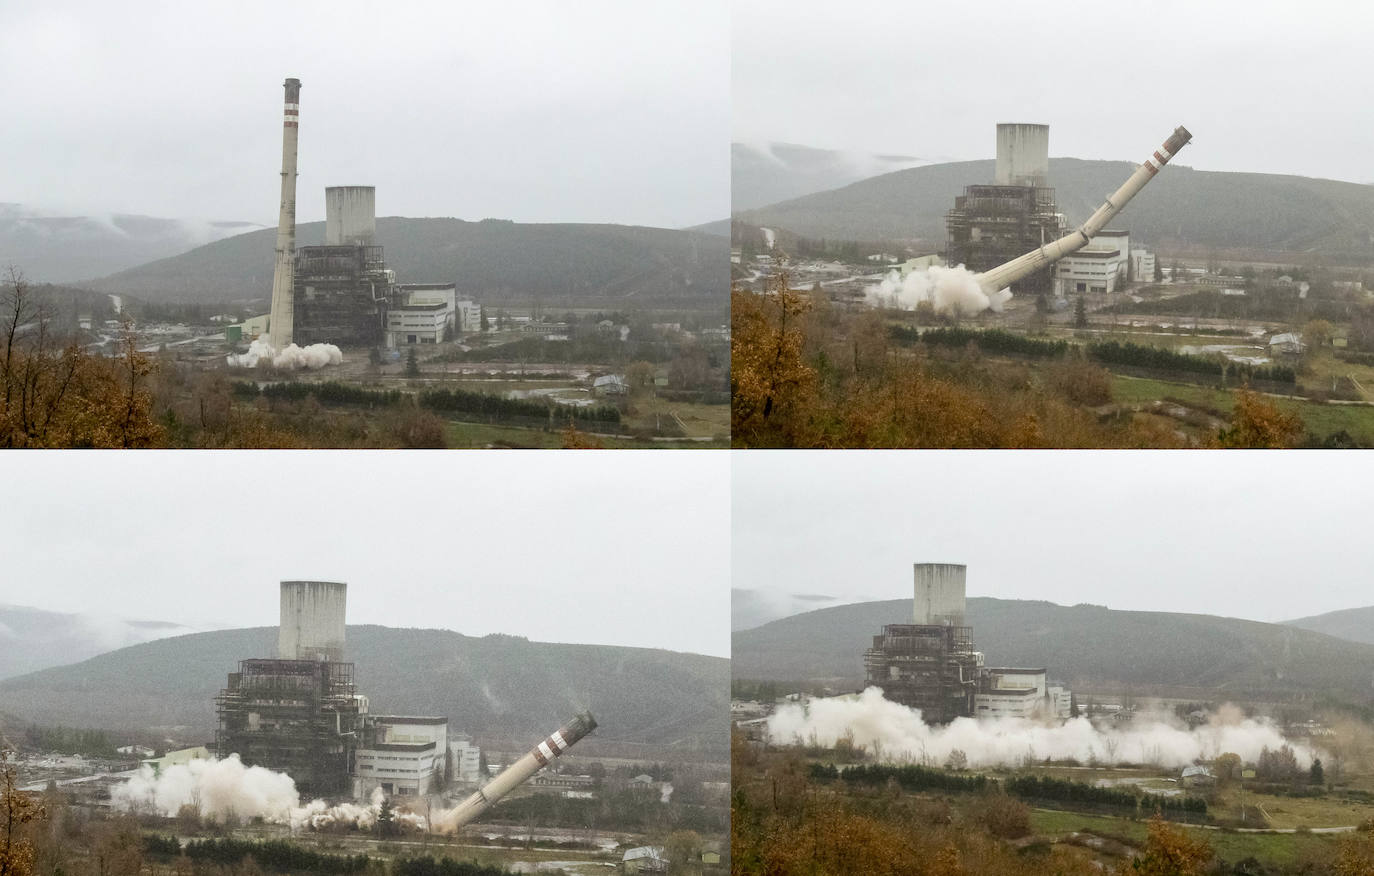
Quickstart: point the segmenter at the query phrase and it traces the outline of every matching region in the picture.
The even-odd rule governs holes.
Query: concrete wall
[[[1048,186],[1048,125],[1038,124],[1004,123],[997,125],[996,184],[1001,185]]]
[[[281,586],[280,617],[278,648],[278,657],[282,659],[305,659],[339,661],[343,659],[345,633],[346,584],[338,582],[282,581]]]
[[[369,186],[326,187],[326,220],[325,245],[373,245],[375,236],[375,187]]]
[[[966,566],[957,564],[914,563],[914,623],[918,625],[934,625],[965,626]]]

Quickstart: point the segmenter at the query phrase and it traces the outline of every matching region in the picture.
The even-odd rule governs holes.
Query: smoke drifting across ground
[[[111,796],[113,807],[139,811],[152,811],[165,816],[176,816],[184,806],[196,806],[202,818],[221,823],[232,817],[244,819],[260,818],[269,823],[289,825],[293,829],[308,828],[317,830],[342,825],[367,831],[376,823],[383,797],[381,790],[377,789],[366,806],[344,803],[331,806],[318,799],[302,805],[293,780],[289,775],[256,766],[244,766],[236,754],[224,759],[202,759],[167,767],[158,776],[146,765],[129,781],[113,789]],[[396,822],[424,829],[425,817],[398,810],[395,814]]]
[[[1177,726],[1162,717],[1139,716],[1124,728],[1097,729],[1085,716],[1050,725],[1025,719],[976,720],[962,717],[941,728],[924,724],[920,712],[885,699],[880,688],[870,687],[857,696],[822,699],[780,707],[767,721],[768,736],[776,743],[812,742],[829,747],[852,730],[854,743],[886,761],[904,761],[942,765],[956,749],[965,753],[969,767],[1013,766],[1045,759],[1147,764],[1176,769],[1232,751],[1248,763],[1257,761],[1263,748],[1274,750],[1290,744],[1300,767],[1309,768],[1315,753],[1307,746],[1288,743],[1274,724],[1268,720],[1245,718],[1235,707],[1222,707],[1207,724],[1191,729]]]
[[[904,278],[894,269],[880,283],[865,290],[865,299],[872,306],[913,311],[923,302],[929,303],[937,314],[956,316],[973,316],[988,309],[998,313],[1013,296],[1008,288],[988,295],[977,282],[975,273],[960,265],[956,267],[932,266],[922,270],[914,270]]]
[[[293,343],[278,352],[266,338],[260,338],[253,341],[246,353],[227,356],[229,366],[252,368],[261,365],[271,365],[277,368],[296,370],[303,369],[316,369],[341,363],[343,358],[340,348],[332,344],[312,344],[303,348]]]

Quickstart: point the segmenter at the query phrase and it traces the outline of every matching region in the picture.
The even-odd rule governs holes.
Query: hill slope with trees
[[[724,307],[728,278],[728,243],[721,238],[695,232],[632,226],[585,224],[525,224],[502,220],[464,221],[456,218],[378,218],[375,241],[384,247],[386,261],[401,283],[455,282],[461,295],[474,297],[486,303],[539,301],[551,308],[617,300],[647,305]],[[266,229],[230,238],[83,284],[98,291],[125,294],[151,301],[213,302],[267,299],[271,290],[276,229]],[[299,224],[297,246],[319,245],[323,240],[324,222]]]
[[[355,663],[357,691],[368,696],[374,714],[447,715],[455,732],[512,737],[545,734],[579,710],[590,709],[600,723],[597,739],[724,752],[728,743],[728,659],[643,648],[533,642],[520,637],[497,635],[476,638],[445,630],[401,629],[367,625],[348,627],[346,658]],[[275,656],[276,627],[266,627],[191,634],[125,648],[78,663],[0,681],[0,702],[14,718],[38,724],[111,729],[178,728],[182,734],[209,734],[215,726],[214,698],[241,659]]]
[[[975,646],[985,653],[988,665],[1045,666],[1053,677],[1080,688],[1130,687],[1138,694],[1169,689],[1253,699],[1328,698],[1363,705],[1371,704],[1369,678],[1374,675],[1374,646],[1349,642],[1290,626],[1196,614],[1113,610],[1093,605],[1060,606],[1049,602],[972,598],[967,601],[967,623],[972,627]],[[735,678],[786,681],[826,679],[857,686],[863,679],[862,653],[885,624],[910,622],[911,602],[907,599],[845,605],[796,615],[732,635],[732,673]]]
[[[1374,186],[1286,175],[1203,171],[1172,163],[1136,196],[1112,225],[1131,231],[1133,243],[1210,248],[1245,248],[1296,253],[1307,252],[1356,261],[1374,261]],[[994,177],[994,160],[931,164],[874,177],[839,188],[736,214],[751,224],[778,227],[810,237],[855,240],[920,239],[935,249],[945,241],[945,215],[966,185],[991,183]],[[1051,158],[1049,175],[1059,206],[1071,224],[1082,223],[1137,167],[1130,162]]]
[[[1360,643],[1374,644],[1374,606],[1370,606],[1336,611],[1284,622],[1289,625]]]

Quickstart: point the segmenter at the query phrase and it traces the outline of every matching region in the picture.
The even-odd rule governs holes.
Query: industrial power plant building
[[[950,265],[961,264],[977,274],[987,271],[1061,236],[1064,228],[1064,218],[1057,208],[1054,189],[1048,185],[1048,126],[1039,124],[997,124],[996,184],[967,186],[946,215],[947,236],[946,261]],[[1033,296],[1051,291],[1051,270],[1045,269],[1031,274],[1012,286],[1016,294]]]
[[[864,654],[866,685],[880,687],[886,698],[920,711],[925,722],[941,725],[960,717],[995,718],[1069,717],[1072,695],[1065,687],[1049,684],[1045,668],[1001,668],[984,666],[984,655],[974,647],[971,628],[965,624],[966,588],[966,566],[928,563],[914,565],[913,623],[885,625]]]
[[[479,331],[480,309],[472,301],[459,302],[454,284],[397,285],[395,271],[387,267],[382,246],[376,244],[375,186],[326,187],[326,223],[324,245],[296,248],[296,178],[301,82],[295,78],[285,81],[282,182],[271,310],[266,320],[261,317],[237,327],[240,338],[251,339],[265,330],[278,351],[293,343],[302,346],[323,342],[341,346],[395,346],[439,343],[455,333]]]
[[[365,797],[378,787],[389,796],[420,796],[441,791],[449,775],[447,718],[369,715],[368,700],[354,686],[354,663],[344,661],[346,585],[338,582],[284,581],[281,586],[277,657],[242,660],[216,698],[218,721],[216,747],[219,758],[237,753],[244,763],[288,773],[303,794]]]

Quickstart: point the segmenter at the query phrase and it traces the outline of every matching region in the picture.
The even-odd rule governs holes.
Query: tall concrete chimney
[[[913,623],[919,625],[965,626],[966,565],[959,564],[916,563],[914,567],[914,590]]]
[[[995,172],[995,184],[1009,186],[1036,186],[1043,187],[1048,185],[1048,124],[1002,123],[997,125],[997,146]]]
[[[276,257],[270,314],[269,339],[274,348],[280,350],[291,344],[293,339],[294,304],[293,299],[298,131],[300,80],[289,78],[284,81],[285,95],[283,126],[283,145],[279,223],[276,248]]]
[[[326,188],[326,227],[324,244],[328,246],[356,245],[369,246],[374,245],[375,233],[375,186],[337,186]]]
[[[337,582],[302,581],[282,581],[281,588],[278,658],[293,660],[342,661],[345,638],[346,583]]]

